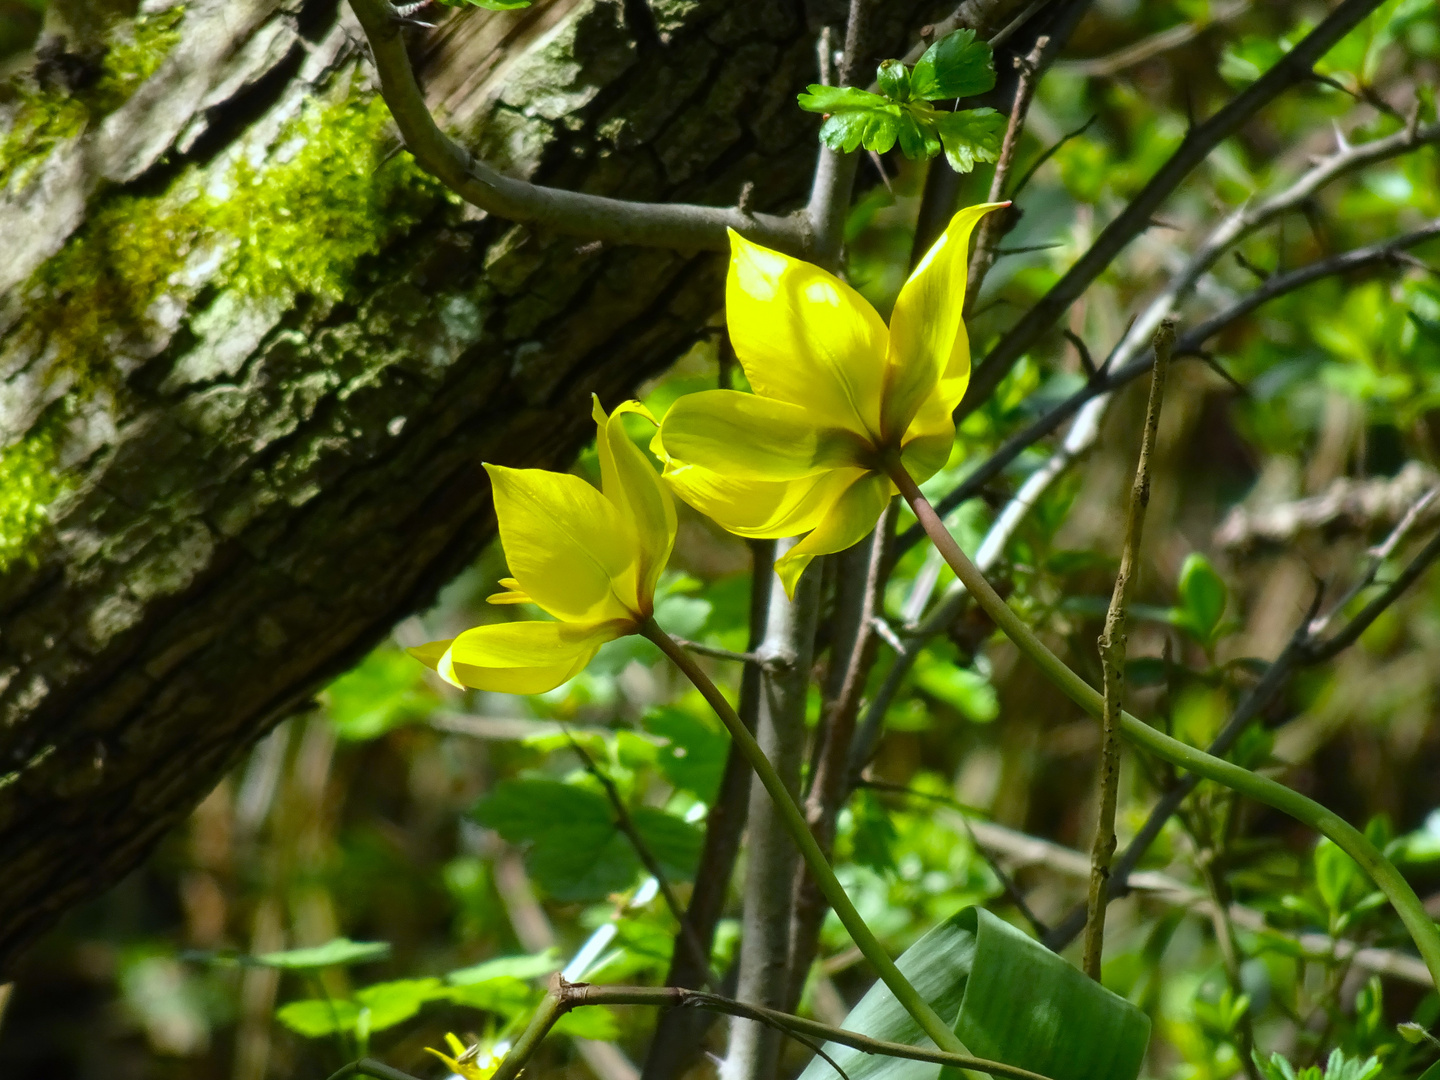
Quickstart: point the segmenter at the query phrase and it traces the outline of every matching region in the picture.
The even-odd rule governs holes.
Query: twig
[[[1090,383],[1010,437],[956,487],[934,505],[942,516],[978,494],[1027,449],[1098,400],[1148,371],[1154,359],[1148,349],[1135,348],[1133,326],[1103,366],[1109,373]],[[1209,338],[1271,300],[1320,279],[1391,261],[1395,252],[1440,236],[1440,218],[1411,232],[1312,263],[1287,273],[1274,275],[1265,285],[1183,333],[1176,341],[1174,356],[1183,357],[1198,351]],[[894,545],[896,558],[924,536],[917,524],[898,536]],[[1084,449],[1079,440],[1066,438],[1066,451],[1071,459]],[[1151,325],[1149,334],[1172,307],[1167,301]],[[1098,416],[1085,429],[1098,435]],[[1431,139],[1440,138],[1440,124],[1432,125]],[[1143,321],[1149,323],[1156,312],[1147,309]]]
[[[1098,112],[1090,116],[1083,125],[1065,134],[1040,154],[1024,173],[1011,191],[1009,197],[1014,199],[1023,191],[1040,167],[1044,165],[1056,152],[1069,142],[1085,133],[1098,120]]]
[[[1286,939],[1296,951],[1309,958],[1337,957],[1350,960],[1363,969],[1426,987],[1433,986],[1428,970],[1416,957],[1402,951],[1358,946],[1355,942],[1310,932],[1286,935],[1272,927],[1262,912],[1237,904],[1230,904],[1229,917],[1235,925],[1252,932],[1260,932]],[[1082,852],[987,821],[968,823],[980,845],[1009,859],[1014,867],[1038,866],[1079,881],[1089,878],[1090,859]],[[1131,891],[1184,909],[1200,917],[1213,918],[1207,894],[1158,871],[1142,871],[1131,875]]]
[[[992,393],[1012,367],[1046,332],[1131,241],[1150,226],[1152,217],[1183,179],[1215,148],[1283,91],[1306,78],[1314,64],[1344,35],[1380,5],[1383,0],[1343,0],[1308,34],[1252,85],[1206,121],[1191,128],[1179,146],[1123,211],[1105,227],[1090,248],[1052,288],[1006,333],[977,368],[956,414],[958,420],[969,414]],[[1158,320],[1140,330],[1145,337],[1152,333]]]
[[[1249,0],[1233,0],[1232,3],[1216,6],[1206,19],[1193,22],[1184,22],[1158,32],[1104,56],[1063,62],[1062,68],[1067,72],[1092,77],[1109,77],[1184,45],[1211,29],[1243,14],[1250,6]]]
[[[1173,322],[1165,321],[1157,331],[1153,343],[1156,356],[1135,477],[1129,503],[1119,567],[1104,627],[1098,641],[1103,680],[1102,745],[1099,772],[1099,806],[1091,856],[1091,868],[1083,968],[1096,982],[1100,979],[1110,863],[1116,847],[1115,822],[1118,789],[1120,712],[1122,708],[1126,651],[1126,618],[1150,494],[1150,470],[1175,332]]]
[[[709,657],[733,662],[758,665],[764,668],[773,668],[776,664],[775,659],[763,657],[754,652],[738,652],[682,638],[676,638],[677,643],[690,652]]]
[[[398,126],[403,141],[418,163],[461,198],[485,211],[513,221],[536,224],[562,233],[649,247],[726,250],[729,227],[755,240],[800,255],[810,247],[810,223],[804,214],[781,216],[748,213],[736,207],[709,207],[686,204],[632,202],[537,185],[502,174],[445,134],[435,121],[422,95],[390,0],[351,0],[351,5],[369,43],[382,94]]]
[[[585,769],[601,786],[611,806],[617,829],[626,836],[645,869],[655,880],[666,905],[679,927],[679,932],[695,963],[712,989],[718,990],[722,982],[710,967],[708,953],[698,938],[663,869],[636,826],[614,781],[602,770],[583,746],[567,728],[566,735],[571,749],[580,759]]]
[[[376,1080],[419,1080],[413,1075],[391,1067],[371,1058],[363,1058],[346,1065],[331,1075],[328,1080],[346,1080],[351,1077],[358,1076],[372,1077]]]
[[[494,1073],[492,1080],[515,1080],[551,1027],[567,1012],[579,1007],[629,1005],[668,1008],[694,1008],[711,1010],[763,1024],[816,1041],[837,1043],[871,1054],[935,1063],[961,1069],[974,1070],[1013,1080],[1047,1080],[1043,1075],[997,1061],[974,1057],[962,1052],[949,1052],[870,1038],[852,1031],[713,994],[678,987],[606,986],[566,982],[555,976],[545,999],[520,1038]]]
[[[1019,74],[1012,107],[991,182],[987,202],[1002,201],[1005,186],[1050,40],[1049,35],[1041,35],[1026,58],[1014,58]],[[995,249],[1000,239],[1013,223],[1016,211],[1012,207],[984,216],[979,224],[974,249],[969,262],[964,311],[970,312],[996,256]]]
[[[805,212],[807,227],[807,255],[815,262],[830,269],[838,268],[844,236],[844,221],[849,208],[859,161],[859,153],[845,153],[820,146],[810,197]],[[838,86],[852,85],[866,48],[867,30],[871,0],[850,0],[844,48],[838,72]]]
[[[1355,642],[1364,632],[1425,570],[1440,554],[1440,533],[1437,533],[1400,573],[1345,626],[1331,638],[1310,648],[1307,659],[1313,663],[1329,659]]]

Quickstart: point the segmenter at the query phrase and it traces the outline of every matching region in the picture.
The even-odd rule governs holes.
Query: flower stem
[[[1166,761],[1286,813],[1332,840],[1365,870],[1394,907],[1411,936],[1436,986],[1440,986],[1440,931],[1400,872],[1361,832],[1327,808],[1284,785],[1163,734],[1127,712],[1120,713],[1120,731],[1130,742]],[[955,541],[932,506],[903,467],[896,464],[889,469],[890,476],[936,548],[978,604],[1044,675],[1085,711],[1096,717],[1103,716],[1103,696],[1048,649],[996,592]]]
[[[901,972],[853,906],[808,827],[797,804],[752,735],[723,695],[690,655],[651,619],[641,626],[640,633],[659,647],[697,688],[728,729],[733,740],[773,800],[781,820],[795,842],[820,890],[862,953],[897,1000],[942,1051],[965,1054],[964,1045]]]

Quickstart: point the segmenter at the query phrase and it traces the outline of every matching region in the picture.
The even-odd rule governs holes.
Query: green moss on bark
[[[58,440],[64,417],[64,405],[51,408],[26,437],[0,453],[0,574],[19,562],[34,563],[34,541],[49,524],[45,509],[70,487],[67,479],[58,469]]]
[[[123,105],[141,84],[153,74],[180,37],[179,25],[183,17],[183,8],[178,7],[155,15],[144,15],[119,23],[111,35],[96,82],[73,93],[57,88],[40,88],[27,75],[16,79],[9,85],[14,98],[0,121],[8,121],[4,135],[0,139],[0,191],[12,184],[23,186],[56,145],[87,130]]]

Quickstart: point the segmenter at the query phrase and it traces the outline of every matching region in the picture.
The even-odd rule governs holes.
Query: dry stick
[[[1258,80],[1209,119],[1189,129],[1183,141],[1140,192],[1102,232],[1091,247],[1049,291],[1000,340],[976,370],[965,397],[956,411],[957,420],[967,415],[990,396],[1007,373],[1134,238],[1151,227],[1153,217],[1170,194],[1213,149],[1241,127],[1284,90],[1307,79],[1314,64],[1351,29],[1378,7],[1383,0],[1343,0],[1330,14]]]
[[[691,953],[695,965],[711,988],[718,991],[722,980],[710,969],[708,951],[698,938],[663,869],[636,826],[614,781],[601,769],[588,752],[567,728],[565,732],[571,749],[580,759],[587,772],[600,784],[611,806],[617,829],[626,836],[645,869],[656,881],[660,893],[669,911],[678,924],[680,936]]]
[[[1050,41],[1048,34],[1038,37],[1031,52],[1024,58],[1016,57],[1014,61],[1019,72],[1014,101],[986,201],[993,203],[1001,201],[1041,69],[1041,63]],[[1016,209],[1008,207],[981,219],[969,265],[964,309],[967,314],[971,312],[984,280],[995,260],[997,245],[1016,219]]]
[[[1119,717],[1122,734],[1132,743],[1163,760],[1279,810],[1328,837],[1363,868],[1396,910],[1436,982],[1440,987],[1440,931],[1405,878],[1365,835],[1338,815],[1291,788],[1165,735],[1122,709]],[[896,456],[885,463],[889,475],[953,570],[980,606],[1028,659],[1072,701],[1094,717],[1103,714],[1103,697],[1051,651],[993,589],[956,542]]]
[[[1214,27],[1237,17],[1249,9],[1251,0],[1234,0],[1227,4],[1218,5],[1211,10],[1207,18],[1193,22],[1183,22],[1119,49],[1105,56],[1064,62],[1062,66],[1066,73],[1092,77],[1108,77],[1182,46]]]
[[[1125,622],[1150,494],[1150,470],[1171,353],[1175,339],[1174,323],[1166,320],[1157,331],[1152,345],[1156,356],[1135,479],[1128,508],[1120,564],[1104,626],[1098,641],[1103,681],[1102,747],[1099,774],[1099,807],[1093,844],[1083,968],[1096,982],[1100,980],[1110,863],[1116,847],[1115,823],[1119,773],[1119,729],[1123,695],[1126,648]]]

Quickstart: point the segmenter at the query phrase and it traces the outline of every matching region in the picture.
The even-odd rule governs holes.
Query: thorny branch
[[[1116,218],[1109,223],[1089,249],[1041,299],[1001,339],[977,368],[957,413],[957,419],[968,414],[989,398],[1006,374],[1105,269],[1131,240],[1151,227],[1153,216],[1172,192],[1208,154],[1283,91],[1308,79],[1314,64],[1347,32],[1379,6],[1382,0],[1345,0],[1259,79],[1209,119],[1191,128],[1178,148]],[[1141,331],[1143,337],[1154,331],[1152,324]]]
[[[1098,645],[1102,665],[1104,698],[1099,783],[1099,806],[1092,852],[1083,968],[1095,981],[1100,979],[1110,862],[1116,846],[1115,819],[1118,793],[1120,714],[1122,708],[1126,651],[1126,618],[1150,494],[1150,471],[1175,333],[1173,323],[1166,320],[1156,332],[1153,345],[1156,356],[1135,477],[1129,503],[1119,567],[1105,623]]]

